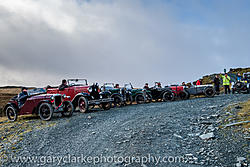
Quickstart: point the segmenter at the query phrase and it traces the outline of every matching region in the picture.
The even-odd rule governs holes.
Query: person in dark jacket
[[[149,88],[149,84],[147,83],[146,82],[143,88],[144,89],[148,90]]]
[[[116,83],[115,88],[120,88],[119,84],[117,84]]]
[[[216,75],[214,79],[214,83],[216,94],[219,95],[220,93],[220,80],[219,75]]]
[[[28,97],[27,89],[28,90],[25,86],[24,88],[23,86],[22,91],[18,96],[18,107],[21,108],[24,104],[26,101]]]
[[[59,87],[60,92],[61,91],[65,89],[66,88],[68,88],[67,82],[64,78],[62,81],[62,83]]]
[[[100,99],[99,91],[99,87],[98,83],[93,83],[92,87],[91,85],[90,88],[90,96],[91,96],[95,99]]]

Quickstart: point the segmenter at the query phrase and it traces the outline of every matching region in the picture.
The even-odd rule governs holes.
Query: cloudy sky
[[[131,82],[137,86],[143,86],[144,82],[148,82],[152,85],[154,81],[162,81],[163,85],[195,80],[203,75],[218,72],[223,72],[223,68],[238,67],[248,67],[250,60],[250,0],[135,0],[0,0],[0,86],[7,85],[18,85],[35,86],[58,85],[63,78],[86,78],[91,82],[117,82],[122,83]]]

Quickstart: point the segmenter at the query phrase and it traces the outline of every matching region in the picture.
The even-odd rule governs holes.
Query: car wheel
[[[245,85],[241,82],[237,82],[235,85],[235,89],[238,90],[242,90],[244,86]]]
[[[175,97],[173,92],[165,92],[162,97],[164,102],[168,101],[172,101],[176,98]]]
[[[17,120],[18,114],[17,116],[17,111],[13,106],[9,106],[9,108],[8,106],[5,112],[6,112],[6,115],[9,121],[13,122]]]
[[[146,100],[147,98],[146,102],[148,103],[151,103],[152,101],[152,95],[150,93],[146,93]]]
[[[88,100],[84,97],[80,97],[78,101],[78,105],[79,109],[80,112],[85,113],[87,110],[88,112]]]
[[[185,100],[188,99],[188,93],[185,91],[181,91],[179,94],[179,96],[181,100]]]
[[[204,93],[206,97],[214,97],[215,93],[215,90],[213,88],[209,87],[207,87],[206,89],[205,87]]]
[[[109,110],[111,108],[112,104],[111,102],[105,102],[107,103],[102,103],[101,106],[104,110]]]
[[[63,104],[63,112],[61,113],[63,117],[64,116],[67,117],[71,117],[72,116],[74,111],[74,107],[72,103],[69,101],[64,101]]]
[[[126,98],[125,105],[132,105],[133,99],[132,95],[128,94],[130,95],[126,95]]]
[[[53,113],[53,106],[52,108],[51,104],[47,103],[42,103],[39,107],[38,113],[41,119],[45,121],[47,121],[51,120]]]
[[[145,103],[145,99],[143,95],[144,94],[138,94],[137,96],[136,94],[135,100],[137,104],[141,104]]]
[[[190,94],[187,90],[183,90],[187,93],[187,99],[191,98],[190,97]]]
[[[119,95],[117,95],[113,97],[114,99],[114,103],[113,101],[114,107],[121,107],[122,105],[123,100],[122,99]]]

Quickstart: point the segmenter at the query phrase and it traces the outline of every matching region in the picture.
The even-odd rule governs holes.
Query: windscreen
[[[85,79],[69,79],[68,81],[68,85],[71,86],[78,85],[79,86],[83,86],[87,85],[87,80]]]
[[[30,89],[27,91],[29,96],[35,95],[42,94],[46,93],[46,89],[42,88],[36,88],[34,89]]]
[[[112,83],[105,83],[104,85],[105,89],[113,89],[114,88],[114,84]]]

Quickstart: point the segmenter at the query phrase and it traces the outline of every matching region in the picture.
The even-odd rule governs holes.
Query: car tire
[[[16,121],[18,116],[16,108],[12,106],[10,106],[6,108],[5,112],[7,117],[9,121],[13,122]]]
[[[141,104],[145,103],[145,96],[144,98],[143,94],[138,94],[137,96],[136,94],[135,100],[137,104]]]
[[[125,105],[132,105],[133,99],[132,95],[128,94],[130,95],[126,95],[126,98]]]
[[[172,101],[176,98],[175,97],[173,92],[168,92],[168,91],[164,93],[163,92],[162,98],[164,102],[168,101]]]
[[[188,94],[187,99],[190,99],[190,95],[191,96],[189,92],[185,89],[184,90],[187,94],[187,96]]]
[[[63,104],[63,110],[62,114],[61,112],[62,116],[67,117],[71,117],[72,116],[74,111],[74,107],[72,103],[69,101],[64,101]]]
[[[87,98],[85,97],[80,97],[78,100],[78,107],[80,112],[83,113],[87,112],[89,107]]]
[[[104,110],[109,110],[111,108],[112,104],[111,102],[105,102],[107,103],[102,103],[101,106]]]
[[[113,101],[114,107],[121,107],[123,102],[122,96],[121,98],[119,95],[116,95],[112,98],[114,98],[114,103]]]
[[[245,85],[241,82],[236,82],[235,85],[235,89],[238,90],[242,90],[244,86]]]
[[[152,101],[152,95],[150,93],[146,93],[146,103],[151,103]]]
[[[206,97],[214,97],[215,93],[215,90],[211,87],[207,87],[206,89],[205,87],[204,93]]]
[[[53,108],[51,104],[47,103],[42,103],[39,107],[38,114],[41,119],[42,120],[47,121],[51,120],[51,119],[53,115]]]
[[[188,99],[188,95],[189,96],[188,92],[185,91],[181,91],[179,94],[179,96],[181,100],[185,100]]]

